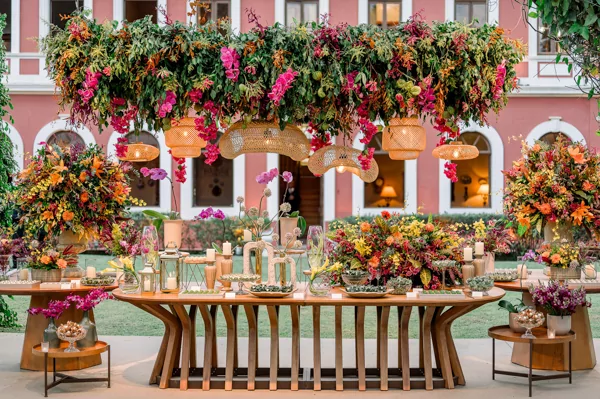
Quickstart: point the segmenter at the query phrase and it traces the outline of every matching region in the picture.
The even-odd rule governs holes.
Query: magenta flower
[[[294,71],[290,68],[285,72],[280,74],[272,88],[270,93],[268,93],[268,97],[274,102],[276,106],[280,103],[286,92],[291,86],[295,78],[298,74],[298,72]]]
[[[446,162],[444,165],[444,173],[447,178],[451,180],[451,182],[455,183],[458,181],[457,172],[457,164],[450,162]]]
[[[57,319],[69,308],[71,304],[68,299],[64,301],[53,300],[49,301],[48,308],[31,308],[26,311],[32,315],[42,314],[46,318],[52,318]]]
[[[501,64],[497,66],[497,70],[495,83],[492,91],[493,93],[493,100],[497,100],[501,98],[503,91],[503,87],[505,82],[506,72],[506,60],[503,60]]]
[[[190,99],[193,103],[197,103],[200,102],[201,99],[203,94],[201,90],[199,89],[192,89],[189,93],[188,91],[188,95]]]
[[[376,150],[372,147],[366,150],[366,154],[365,155],[364,150],[358,157],[358,159],[361,165],[362,170],[367,170],[371,167],[371,163],[373,159],[374,150]]]
[[[83,103],[87,103],[92,99],[94,95],[94,91],[91,89],[80,89],[79,88],[78,93],[82,98]]]
[[[239,76],[239,69],[230,69],[225,72],[227,78],[234,81],[237,81]]]
[[[146,167],[144,167],[140,169],[140,173],[145,177],[149,177],[153,180],[162,180],[168,176],[167,172],[163,169],[159,168],[155,168],[149,169]]]
[[[224,220],[226,216],[225,215],[223,211],[219,209],[220,210],[215,211],[213,217],[220,220]]]
[[[165,99],[159,102],[158,116],[162,118],[166,117],[166,115],[172,111],[173,107],[173,106],[176,102],[176,96],[172,91],[168,91],[167,90]]]
[[[108,299],[112,299],[112,297],[109,293],[105,292],[103,288],[92,289],[84,298],[78,295],[72,294],[67,296],[67,300],[76,304],[76,308],[83,311],[88,311],[94,309],[97,305],[103,301]]]
[[[214,161],[216,161],[220,153],[219,146],[211,143],[207,143],[204,154],[206,158],[205,160],[205,164],[211,165]]]
[[[263,172],[256,177],[256,179],[257,183],[262,184],[268,184],[278,176],[278,168],[274,168],[269,171],[265,172]]]
[[[282,174],[282,179],[287,183],[291,183],[293,179],[293,177],[292,173],[288,171],[284,171]]]
[[[221,47],[221,60],[226,71],[227,78],[232,80],[237,81],[239,74],[239,61],[240,57],[235,49],[231,49],[227,47]]]
[[[226,217],[223,211],[219,209],[218,208],[215,212],[212,207],[209,207],[201,211],[199,215],[195,217],[195,220],[204,220],[208,219],[212,217],[219,220],[224,220]]]

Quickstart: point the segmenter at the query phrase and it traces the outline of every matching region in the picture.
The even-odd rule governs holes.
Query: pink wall
[[[246,161],[245,168],[245,179],[246,187],[245,185],[246,202],[247,206],[254,206],[258,207],[259,201],[263,193],[264,186],[256,183],[256,176],[267,170],[267,160],[265,154],[247,154],[245,160]]]
[[[413,15],[420,12],[422,17],[428,22],[435,21],[445,21],[445,0],[413,0]]]
[[[331,14],[330,19],[331,24],[337,24],[343,22],[347,23],[350,25],[358,25],[358,0],[330,0],[329,6],[330,14]]]
[[[167,3],[168,17],[173,20],[187,21],[187,14],[186,7],[187,1],[175,0],[168,0]]]
[[[241,0],[241,31],[246,32],[255,26],[250,23],[249,24],[246,9],[253,9],[259,19],[260,24],[265,25],[272,25],[275,21],[275,6],[273,0],[262,1],[250,0]]]
[[[104,0],[94,0],[93,5],[93,17],[99,21],[112,20],[113,10],[113,2]]]
[[[37,44],[33,38],[39,36],[39,5],[38,0],[21,0],[21,8],[20,23],[21,27],[20,44],[20,52],[38,52]],[[20,60],[20,73],[25,75],[32,74],[37,75],[39,72],[39,60]]]

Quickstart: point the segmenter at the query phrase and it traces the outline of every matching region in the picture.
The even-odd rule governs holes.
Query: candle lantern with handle
[[[169,242],[166,247],[164,252],[160,256],[160,290],[164,293],[179,293],[181,281],[180,276],[180,269],[182,268],[183,258],[182,254],[178,250],[174,242]]]
[[[140,289],[141,295],[146,296],[150,296],[155,294],[155,271],[153,267],[151,262],[147,262],[143,270],[139,271],[140,279]]]

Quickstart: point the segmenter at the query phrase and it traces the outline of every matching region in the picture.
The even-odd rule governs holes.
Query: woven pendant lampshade
[[[287,124],[283,131],[274,123],[263,121],[255,121],[247,123],[239,122],[235,123],[224,133],[219,142],[219,146],[222,156],[229,159],[233,159],[242,154],[251,153],[276,153],[287,156],[296,161],[301,161],[309,156],[310,150],[310,143],[300,128],[291,124]]]
[[[165,132],[165,143],[171,150],[172,156],[180,158],[195,158],[201,156],[201,151],[206,145],[206,141],[199,137],[195,125],[194,118],[187,117],[180,120],[178,126],[172,126],[169,130]]]
[[[426,146],[426,132],[416,117],[408,117],[406,118],[393,118],[389,121],[389,125],[384,128],[382,138],[382,150],[388,151],[391,159],[416,159],[421,152],[425,150]]]
[[[160,152],[159,149],[151,145],[137,142],[137,143],[127,144],[127,151],[124,157],[118,157],[118,159],[122,161],[135,162],[146,162],[154,160],[158,157]]]
[[[479,150],[474,146],[465,144],[461,142],[452,142],[449,144],[445,144],[435,148],[432,152],[432,155],[437,158],[447,160],[453,161],[460,160],[467,160],[476,158],[479,154]]]
[[[363,170],[358,157],[361,153],[358,149],[341,146],[333,145],[318,149],[310,158],[308,163],[308,167],[311,172],[316,175],[322,175],[332,168],[336,168],[340,172],[349,172],[355,174],[364,181],[368,183],[375,181],[379,173],[378,163],[373,158],[369,170]]]

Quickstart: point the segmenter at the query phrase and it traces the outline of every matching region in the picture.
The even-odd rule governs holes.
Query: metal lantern
[[[151,263],[146,263],[144,269],[139,271],[140,279],[140,289],[141,295],[145,296],[150,295],[155,295],[155,271],[153,268]]]
[[[165,252],[160,255],[160,290],[164,293],[179,293],[181,285],[180,270],[182,269],[184,257],[179,252],[176,246],[171,241],[165,249]]]

